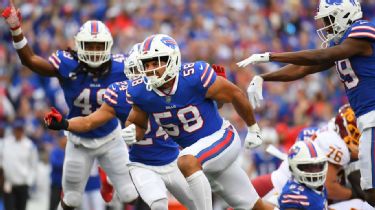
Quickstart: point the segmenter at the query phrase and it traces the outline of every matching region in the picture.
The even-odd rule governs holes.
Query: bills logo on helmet
[[[327,4],[332,5],[339,5],[343,3],[343,0],[325,0]],[[352,1],[354,0],[350,0]]]
[[[289,150],[288,157],[292,159],[297,155],[300,150],[300,147],[298,146],[294,146],[296,147],[293,147]]]
[[[163,37],[161,40],[162,43],[171,48],[174,49],[176,48],[177,44],[174,40],[169,37]]]

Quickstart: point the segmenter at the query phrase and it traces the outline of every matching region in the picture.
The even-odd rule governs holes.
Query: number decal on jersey
[[[183,69],[184,69],[183,72],[183,76],[188,76],[192,74],[194,74],[194,68],[193,68],[195,63],[186,63],[188,64],[184,64]]]
[[[164,140],[166,140],[168,137],[168,135],[162,127],[158,126],[158,129],[156,133],[156,138],[163,136]],[[146,139],[139,141],[136,142],[136,144],[141,145],[152,145],[153,143],[153,139],[151,138],[146,138]],[[147,129],[145,133],[145,135],[146,135],[150,134],[151,130],[151,126],[150,119],[148,121]]]
[[[190,105],[190,106],[183,108],[178,110],[177,115],[177,116],[179,120],[183,125],[184,132],[185,131],[191,133],[201,128],[203,124],[203,120],[200,114],[199,109],[195,106]],[[168,135],[177,137],[180,133],[179,127],[176,125],[171,123],[167,124],[163,124],[161,123],[161,119],[167,119],[172,117],[172,113],[170,111],[159,113],[154,113],[153,115],[157,124],[164,128],[164,129]]]
[[[62,51],[64,57],[69,59],[72,60],[74,59],[70,52],[64,51]]]
[[[122,54],[116,54],[112,56],[114,61],[121,63],[123,63],[125,59],[124,55]]]
[[[190,133],[201,128],[203,124],[203,120],[197,107],[195,106],[190,105],[190,106],[180,109],[177,113],[179,119],[183,124],[183,128],[185,131]],[[187,115],[190,114],[193,116],[191,118],[187,119]]]
[[[344,59],[346,60],[337,61],[336,64],[336,68],[339,74],[340,78],[344,83],[347,89],[350,89],[356,87],[358,84],[359,80],[352,67],[349,59]]]
[[[135,86],[140,84],[143,83],[143,78],[141,77],[132,81],[132,86]]]
[[[74,101],[74,106],[81,108],[82,108],[82,115],[88,115],[92,113],[92,106],[90,103],[90,98],[91,90],[88,88],[86,88],[82,90],[82,91]],[[96,94],[97,105],[98,103],[99,107],[104,101],[104,99],[103,99],[106,89],[99,89]]]
[[[343,152],[341,150],[334,148],[336,147],[330,146],[329,147],[330,151],[329,152],[327,155],[328,158],[332,158],[335,162],[340,163],[342,158]]]

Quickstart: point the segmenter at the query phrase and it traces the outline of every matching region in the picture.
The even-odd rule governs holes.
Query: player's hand
[[[19,9],[16,9],[13,3],[13,1],[10,1],[10,6],[6,7],[2,13],[2,17],[4,18],[6,22],[9,26],[12,31],[16,30],[21,27],[21,23],[22,17]]]
[[[45,115],[44,120],[45,126],[53,130],[67,130],[68,126],[69,126],[69,122],[63,117],[59,111],[58,111],[53,107],[52,107],[50,112]]]
[[[255,148],[261,145],[263,141],[263,140],[260,133],[260,129],[258,125],[257,124],[251,125],[253,126],[248,127],[248,132],[245,139],[244,144],[244,145],[246,149],[250,149]]]
[[[247,58],[237,63],[238,66],[240,67],[244,67],[250,64],[255,64],[269,62],[270,60],[270,53],[268,52],[260,54],[254,54]]]
[[[213,64],[212,67],[215,72],[217,75],[222,77],[226,79],[227,78],[226,75],[225,68],[222,66]]]
[[[122,130],[121,135],[126,144],[130,146],[131,145],[132,145],[137,142],[136,137],[136,126],[134,124],[130,124],[130,125],[123,129]]]
[[[261,101],[263,100],[262,91],[263,78],[259,76],[254,76],[247,89],[248,97],[251,104],[254,109],[261,106]]]

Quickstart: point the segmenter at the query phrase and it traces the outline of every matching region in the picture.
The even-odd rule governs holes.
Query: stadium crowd
[[[317,26],[313,19],[316,9],[317,1],[303,0],[176,0],[144,0],[136,1],[114,0],[109,1],[91,0],[76,1],[72,0],[28,0],[15,2],[20,9],[23,17],[22,29],[27,37],[29,44],[37,54],[46,58],[57,49],[74,48],[74,36],[85,21],[92,19],[103,20],[109,28],[114,38],[113,53],[127,53],[132,45],[141,41],[150,34],[159,33],[169,34],[178,41],[184,61],[195,60],[203,60],[225,66],[229,79],[245,91],[254,74],[258,74],[278,69],[281,65],[272,63],[259,65],[250,69],[239,69],[235,64],[250,54],[267,51],[277,52],[316,48],[321,45],[316,30]],[[50,161],[48,157],[54,149],[60,147],[61,133],[49,130],[43,127],[43,117],[52,105],[67,113],[67,108],[57,78],[43,78],[33,73],[21,64],[11,43],[11,35],[4,21],[0,21],[0,129],[10,130],[13,121],[22,117],[25,121],[25,132],[38,148],[40,161],[47,167]],[[264,135],[273,144],[280,144],[281,150],[287,150],[293,143],[298,133],[303,127],[322,124],[334,116],[337,109],[347,101],[343,87],[333,70],[310,76],[292,83],[266,83],[264,89],[265,105],[256,111],[261,128],[266,130]],[[242,138],[246,135],[247,127],[231,106],[225,105],[221,111],[224,117],[234,123]],[[371,0],[361,1],[365,19],[375,19],[375,2]],[[274,168],[250,167],[250,161],[244,161],[244,167],[249,168],[249,175],[268,173]],[[7,7],[7,1],[2,1],[1,8]],[[252,153],[263,152],[263,147]],[[250,160],[252,154],[244,154]],[[31,191],[41,190],[32,187]]]

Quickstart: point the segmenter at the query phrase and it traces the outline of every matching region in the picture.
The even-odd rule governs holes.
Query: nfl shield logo
[[[166,102],[169,103],[171,102],[171,96],[166,96],[165,99],[166,97]]]

